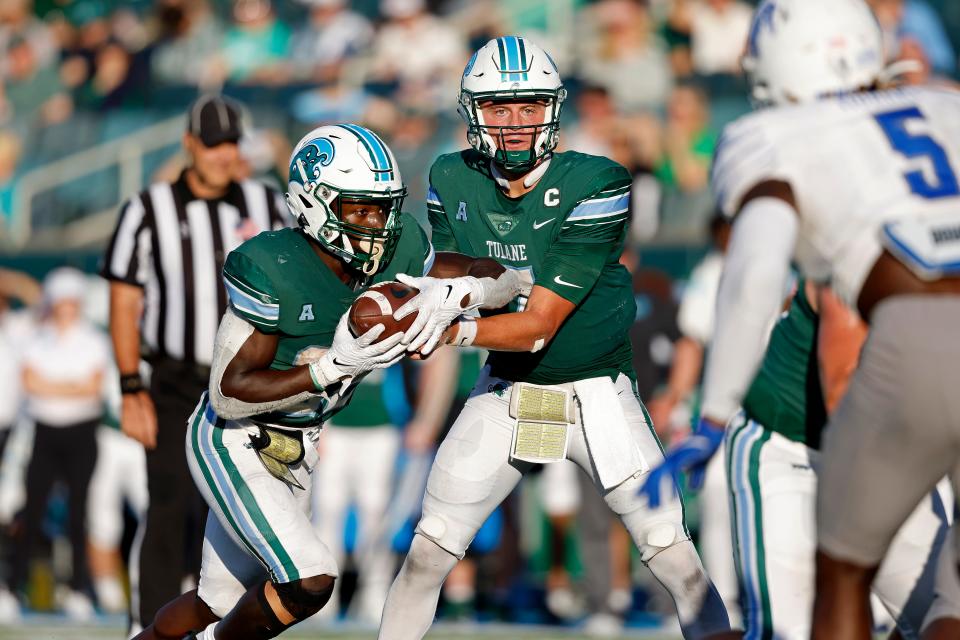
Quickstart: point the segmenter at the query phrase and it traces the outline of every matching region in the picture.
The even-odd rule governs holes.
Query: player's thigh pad
[[[766,637],[799,640],[809,638],[814,596],[816,525],[814,520],[817,486],[816,466],[818,453],[802,444],[788,439],[745,417],[742,412],[728,425],[726,440],[726,462],[730,488],[735,557],[745,607],[743,617],[748,639]]]
[[[439,449],[428,478],[421,519],[416,530],[453,555],[462,556],[480,527],[493,510],[513,489],[530,464],[511,462],[509,455],[513,428],[508,412],[509,386],[500,394],[485,389],[500,383],[496,388],[501,390],[505,384],[484,374]]]
[[[201,404],[192,417],[187,435],[187,457],[193,478],[213,513],[239,546],[245,549],[264,566],[273,582],[282,583],[317,575],[337,576],[336,563],[327,547],[317,536],[309,519],[311,478],[309,471],[316,462],[316,450],[308,444],[304,461],[290,469],[305,489],[293,487],[276,478],[267,471],[250,445],[250,429],[228,420],[221,426],[215,426],[216,417]]]
[[[207,518],[202,550],[202,559],[198,590],[198,595],[210,608],[215,615],[222,618],[233,608],[245,592],[252,586],[267,577],[266,568],[236,541],[236,537],[226,531],[218,518],[211,512]]]
[[[894,297],[881,303],[873,313],[870,332],[848,391],[825,431],[817,515],[819,548],[834,558],[866,567],[878,566],[899,527],[922,499],[953,466],[960,453],[960,426],[953,417],[960,415],[960,397],[955,388],[960,375],[960,342],[956,338],[956,327],[960,325],[960,301],[947,296]]]
[[[568,450],[568,457],[586,472],[613,512],[618,515],[641,552],[641,559],[646,562],[660,551],[679,542],[689,540],[689,534],[685,525],[682,502],[676,494],[664,492],[660,506],[656,509],[650,509],[645,499],[638,493],[647,477],[646,473],[629,478],[612,489],[603,489],[587,446],[578,415]],[[621,405],[635,442],[651,469],[661,464],[663,460],[662,448],[647,416],[646,411],[629,378],[621,374],[615,382]]]

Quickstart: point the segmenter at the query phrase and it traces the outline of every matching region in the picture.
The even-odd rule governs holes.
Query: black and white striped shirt
[[[211,363],[216,331],[227,304],[221,273],[226,255],[244,241],[262,231],[284,227],[290,217],[282,195],[258,182],[249,180],[232,184],[224,197],[212,200],[204,200],[192,195],[182,174],[175,183],[156,183],[124,203],[100,273],[105,278],[142,287],[144,291],[144,311],[141,323],[141,339],[151,355],[207,366]]]

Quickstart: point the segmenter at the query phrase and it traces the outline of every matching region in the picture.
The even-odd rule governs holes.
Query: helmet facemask
[[[492,159],[494,163],[508,172],[519,173],[530,171],[555,149],[559,141],[559,120],[563,102],[566,97],[566,90],[561,87],[555,90],[510,90],[473,93],[465,89],[461,91],[458,111],[467,124],[467,137],[472,147],[482,154]],[[488,125],[484,123],[482,112],[478,104],[489,102],[545,102],[544,122],[537,124],[511,125]],[[514,131],[530,137],[530,147],[523,150],[510,150],[506,148],[505,140]]]
[[[319,225],[311,225],[307,215],[301,212],[298,221],[302,229],[325,249],[346,263],[349,268],[359,271],[368,277],[378,273],[391,261],[402,232],[401,209],[407,190],[378,192],[336,190],[323,182],[312,185],[312,191],[308,192],[296,183],[291,183],[291,192],[286,197],[300,199],[300,209],[319,209],[309,217],[321,221]],[[344,203],[359,203],[372,204],[383,209],[385,214],[384,226],[379,228],[345,222],[343,218],[343,207]]]

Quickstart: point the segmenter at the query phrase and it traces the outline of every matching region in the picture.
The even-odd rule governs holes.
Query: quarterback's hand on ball
[[[469,276],[454,278],[411,277],[405,274],[398,274],[397,281],[419,290],[418,294],[395,311],[394,319],[399,320],[416,311],[417,316],[403,338],[409,351],[420,351],[425,355],[430,353],[437,345],[445,330],[451,322],[464,312],[477,306],[474,301],[480,297],[480,286],[477,279]]]
[[[146,449],[151,450],[156,448],[158,427],[155,407],[152,400],[147,391],[123,394],[121,408],[121,429],[124,434],[142,444]]]
[[[671,478],[671,490],[675,491],[680,471],[688,471],[688,484],[693,491],[702,487],[707,463],[721,445],[724,437],[724,427],[702,417],[690,436],[667,451],[663,463],[651,471],[639,493],[647,497],[648,503],[652,509],[660,506],[662,486],[666,477]]]
[[[385,329],[383,324],[378,324],[359,337],[354,337],[348,328],[348,313],[343,315],[338,323],[331,347],[321,358],[309,364],[310,371],[315,386],[319,391],[338,381],[349,378],[355,378],[377,368],[385,368],[394,364],[406,355],[406,346],[402,344],[403,334],[398,333],[376,342]]]

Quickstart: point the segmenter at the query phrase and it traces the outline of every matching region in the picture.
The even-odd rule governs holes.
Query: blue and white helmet
[[[556,65],[543,49],[525,38],[514,36],[505,36],[491,40],[475,53],[466,65],[461,82],[458,111],[467,124],[468,140],[473,148],[507,170],[522,171],[531,169],[557,146],[559,139],[559,117],[566,94]],[[498,144],[496,138],[501,138],[506,130],[531,128],[527,126],[487,126],[477,103],[490,100],[527,100],[546,100],[547,106],[543,123],[534,136],[529,151],[505,151],[502,142]]]
[[[381,271],[391,259],[402,231],[401,209],[406,190],[393,154],[380,138],[370,130],[355,124],[321,126],[309,132],[298,142],[291,155],[286,202],[303,231],[353,268],[369,276]],[[341,218],[341,205],[345,202],[374,202],[384,206],[387,213],[385,226],[381,229],[346,223]]]
[[[765,0],[755,12],[750,30],[747,49],[742,65],[750,80],[753,100],[759,105],[774,105],[804,102],[873,86],[880,78],[885,66],[881,30],[876,19],[864,0]]]

